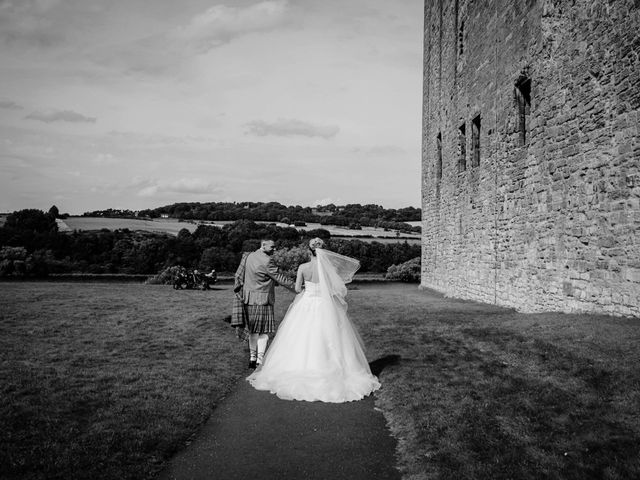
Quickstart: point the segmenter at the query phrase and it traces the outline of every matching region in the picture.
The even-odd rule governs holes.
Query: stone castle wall
[[[439,290],[448,295],[510,306],[526,312],[551,311],[606,313],[640,317],[640,0],[431,0],[425,2],[423,130],[423,231],[422,286]]]

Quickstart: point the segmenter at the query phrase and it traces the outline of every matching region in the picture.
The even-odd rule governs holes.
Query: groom
[[[244,278],[241,286],[234,288],[234,292],[242,289],[243,301],[246,307],[249,338],[250,359],[248,368],[253,368],[262,363],[266,349],[269,335],[275,331],[274,313],[275,285],[279,284],[295,292],[294,282],[280,273],[272,258],[275,249],[273,240],[264,238],[261,242],[261,247],[247,256],[244,265]]]

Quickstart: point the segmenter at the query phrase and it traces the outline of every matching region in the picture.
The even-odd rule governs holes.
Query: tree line
[[[373,204],[362,205],[358,204],[349,204],[341,207],[331,204],[314,208],[298,206],[286,206],[276,202],[212,202],[206,203],[193,202],[189,203],[177,203],[152,209],[138,211],[109,209],[85,212],[83,216],[131,217],[136,215],[140,217],[156,218],[166,215],[173,218],[188,220],[226,221],[247,220],[292,223],[303,222],[318,223],[325,225],[345,226],[357,229],[364,226],[385,228],[407,232],[421,232],[420,227],[405,222],[421,221],[421,209],[412,207],[396,209],[386,209],[381,206]]]
[[[391,243],[369,242],[331,238],[330,232],[322,228],[309,231],[270,224],[259,224],[251,220],[238,220],[222,227],[201,225],[192,233],[184,228],[176,236],[124,229],[114,230],[59,232],[56,223],[57,208],[48,212],[32,209],[17,211],[9,215],[0,230],[0,276],[32,277],[45,276],[52,273],[70,273],[155,274],[169,267],[178,265],[205,270],[215,269],[219,272],[234,272],[243,252],[258,249],[261,238],[272,238],[281,252],[303,247],[309,239],[318,236],[326,240],[331,250],[360,259],[362,272],[386,272],[389,266],[407,261],[420,255],[420,246],[405,242]],[[287,255],[281,254],[275,258],[287,262]]]

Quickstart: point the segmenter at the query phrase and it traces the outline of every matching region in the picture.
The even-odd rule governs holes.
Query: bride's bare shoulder
[[[299,265],[298,269],[303,271],[308,269],[311,263],[312,262],[307,262]]]

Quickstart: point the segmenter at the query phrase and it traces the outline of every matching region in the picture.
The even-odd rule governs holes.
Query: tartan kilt
[[[243,302],[241,297],[237,295],[233,296],[232,312],[230,326],[235,328],[236,334],[240,341],[247,341],[249,333],[247,327],[247,315],[246,306]]]
[[[274,311],[273,305],[246,305],[248,324],[247,326],[250,333],[255,334],[263,334],[275,332]]]

